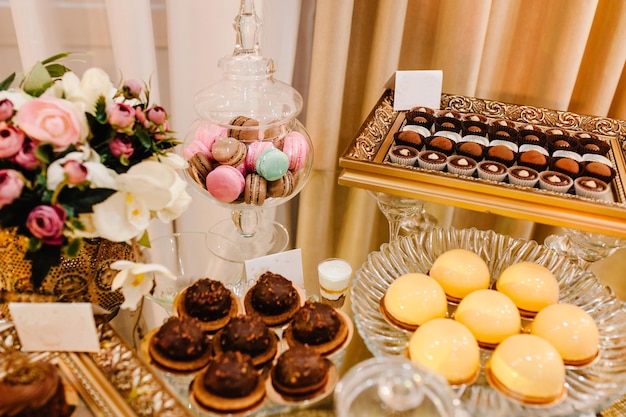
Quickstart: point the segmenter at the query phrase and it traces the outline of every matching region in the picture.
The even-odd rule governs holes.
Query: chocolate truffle
[[[181,372],[191,372],[200,369],[207,364],[211,356],[209,341],[198,320],[190,317],[181,318],[173,316],[168,318],[166,322],[162,324],[149,340],[148,351],[151,358],[156,365],[166,369]]]
[[[601,162],[594,162],[587,162],[584,166],[583,173],[584,175],[600,179],[608,183],[612,180],[615,175],[615,171],[607,165]]]
[[[413,147],[418,150],[422,147],[423,143],[423,139],[421,135],[415,131],[411,130],[404,130],[396,133],[395,138],[396,144],[400,145],[404,145]]]
[[[518,158],[518,164],[523,166],[530,167],[534,169],[541,170],[545,168],[548,164],[548,157],[540,151],[533,149],[521,152]]]
[[[301,300],[300,295],[292,281],[289,280],[281,275],[267,271],[260,276],[255,283],[246,293],[244,297],[244,303],[245,309],[247,314],[257,313],[268,326],[275,326],[283,324],[290,320],[301,305]]]
[[[435,150],[443,153],[448,156],[452,154],[454,150],[454,142],[452,139],[442,136],[434,136],[430,138],[427,144],[427,149],[431,150]]]
[[[552,164],[552,168],[556,171],[561,172],[573,178],[575,178],[579,175],[581,171],[581,167],[579,163],[575,160],[570,158],[565,157],[561,157],[554,160]]]
[[[250,355],[255,366],[260,368],[264,366],[273,359],[277,351],[277,337],[275,333],[269,329],[262,319],[256,314],[250,315],[239,315],[235,317],[221,330],[216,334],[213,340],[216,354],[225,351],[238,351]]]
[[[481,160],[483,156],[484,150],[483,146],[475,142],[468,141],[466,142],[462,142],[458,145],[457,149],[457,153],[461,155],[470,157],[477,161]]]
[[[264,381],[253,365],[250,356],[236,351],[227,351],[215,356],[209,364],[194,380],[191,387],[191,395],[201,407],[211,411],[226,412],[244,412],[255,408],[263,402],[266,394]]]
[[[507,146],[498,144],[499,145],[490,146],[487,150],[485,157],[485,159],[496,161],[502,163],[508,167],[512,165],[515,161],[515,152]]]
[[[284,336],[287,341],[289,346],[293,346],[305,344],[308,345],[322,355],[329,354],[341,345],[348,338],[348,330],[347,325],[342,317],[334,308],[321,302],[307,301],[296,313],[288,327],[285,329]]]
[[[271,373],[271,379],[272,385],[278,393],[287,397],[304,399],[313,396],[318,392],[324,388],[328,380],[329,368],[326,360],[312,349],[304,345],[289,348],[280,355]]]

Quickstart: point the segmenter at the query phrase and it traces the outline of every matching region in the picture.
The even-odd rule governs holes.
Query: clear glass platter
[[[588,367],[575,369],[568,368],[566,374],[567,397],[561,402],[552,406],[538,407],[524,406],[495,391],[488,383],[482,369],[478,381],[468,386],[455,387],[455,392],[469,413],[483,417],[573,417],[585,412],[598,412],[626,392],[626,312],[621,301],[610,288],[601,284],[593,273],[582,269],[568,260],[536,242],[498,234],[492,231],[480,231],[476,229],[436,229],[403,237],[389,244],[383,244],[378,251],[372,252],[364,264],[357,270],[351,290],[352,306],[356,328],[370,351],[377,357],[404,355],[405,348],[411,333],[388,324],[379,311],[379,301],[393,280],[402,274],[412,272],[427,273],[434,260],[445,251],[455,248],[462,248],[475,251],[487,262],[493,280],[499,276],[500,271],[515,262],[530,261],[543,265],[552,271],[558,279],[560,287],[560,301],[580,306],[596,320],[600,335],[600,353],[598,359]],[[489,351],[481,351],[482,366],[489,356]]]

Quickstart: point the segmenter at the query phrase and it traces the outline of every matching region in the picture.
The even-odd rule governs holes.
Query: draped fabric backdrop
[[[314,172],[300,196],[287,206],[265,214],[277,217],[291,232],[291,247],[302,248],[305,277],[309,291],[316,292],[316,263],[326,257],[344,257],[356,268],[387,239],[387,224],[367,192],[337,185],[338,159],[383,91],[383,85],[396,70],[442,69],[444,92],[621,119],[626,119],[626,1],[604,0],[257,0],[255,6],[263,22],[261,49],[264,56],[273,58],[278,66],[277,78],[293,85],[306,98],[302,118],[315,146]],[[0,72],[7,74],[62,51],[82,52],[74,66],[78,72],[94,65],[104,68],[114,80],[129,78],[151,79],[152,96],[170,111],[172,125],[182,139],[195,117],[192,98],[199,90],[219,80],[218,59],[233,52],[235,37],[232,22],[238,11],[238,0],[12,0],[0,3]],[[545,236],[558,231],[547,226],[429,204],[426,209],[437,217],[443,226],[475,227],[542,241]],[[208,230],[213,223],[229,217],[229,213],[195,194],[192,209],[172,226],[153,225],[152,237],[175,231]],[[621,283],[626,267],[623,250],[593,267],[622,296],[626,294]]]

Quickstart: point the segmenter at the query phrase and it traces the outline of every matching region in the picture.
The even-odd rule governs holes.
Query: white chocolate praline
[[[530,333],[543,338],[553,345],[562,357],[566,365],[582,366],[588,364],[594,360],[599,351],[599,332],[595,320],[585,311],[581,308],[572,304],[561,303],[548,306],[537,313],[530,327]]]
[[[450,298],[460,300],[470,293],[480,289],[488,289],[490,282],[490,274],[489,269],[486,263],[479,255],[472,251],[464,249],[451,249],[443,253],[437,257],[430,268],[429,275],[439,283]]]
[[[384,296],[384,306],[388,313],[394,319],[402,323],[412,326],[418,326],[432,319],[445,317],[447,313],[447,300],[444,292],[440,284],[432,278],[427,275],[420,273],[410,273],[399,276],[391,283]]]
[[[418,327],[409,340],[408,350],[409,360],[422,365],[444,376],[451,385],[471,384],[476,378],[480,370],[480,356],[478,344],[472,333],[463,324],[447,318],[437,318],[429,321]]]
[[[492,386],[504,394],[523,403],[540,405],[552,403],[562,398],[565,392],[565,369],[563,361],[557,350],[548,342],[542,338],[529,334],[520,334],[509,337],[497,346],[486,365],[486,372],[488,380]]]
[[[549,305],[557,303],[559,299],[559,285],[557,280],[553,273],[544,266],[530,261],[524,261],[510,265],[502,271],[496,282],[496,286],[497,290],[510,297],[518,308],[532,315]]]
[[[454,314],[454,319],[463,324],[470,330],[480,345],[487,348],[496,346],[508,337],[520,333],[522,328],[521,317],[518,309],[510,298],[503,294],[497,291],[489,289],[484,289],[475,291],[467,295],[459,304]]]

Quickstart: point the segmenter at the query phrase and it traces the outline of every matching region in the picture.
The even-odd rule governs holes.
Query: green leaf
[[[23,80],[23,88],[26,93],[32,96],[38,97],[46,91],[54,83],[50,75],[42,63],[37,62]]]
[[[72,206],[74,213],[89,213],[93,212],[93,206],[105,200],[117,191],[112,189],[100,188],[90,189],[87,191],[81,191],[75,187],[66,187],[59,195],[59,200],[63,201],[67,205]]]
[[[52,144],[40,144],[35,150],[35,154],[37,158],[41,161],[46,164],[50,164],[54,158],[54,152]]]
[[[29,243],[29,250],[25,255],[25,259],[30,260],[32,264],[31,273],[31,281],[35,289],[39,288],[49,271],[51,267],[58,265],[60,261],[61,251],[61,246],[45,245],[40,245],[38,250],[34,251],[30,250],[30,241]]]
[[[15,79],[16,75],[15,71],[14,73],[11,74],[5,79],[1,82],[0,83],[0,90],[5,90],[9,89],[11,85]]]
[[[58,78],[62,76],[64,74],[71,71],[69,68],[61,64],[49,64],[51,65],[46,65],[45,67],[49,75],[53,78]]]
[[[70,53],[66,52],[64,52],[52,56],[43,60],[42,63],[44,65],[52,62],[57,61],[60,59],[65,58],[70,56]]]
[[[148,230],[145,230],[141,237],[138,241],[139,244],[147,248],[150,248],[151,246]]]
[[[148,132],[142,128],[141,129],[137,129],[135,133],[135,137],[138,138],[142,146],[146,149],[150,149],[152,144],[152,138]]]
[[[82,246],[82,239],[71,239],[65,249],[65,254],[69,257],[73,258],[73,257],[77,256]]]

